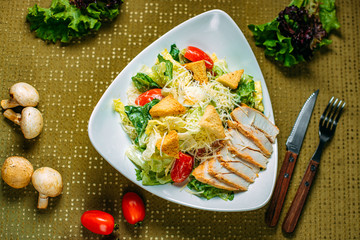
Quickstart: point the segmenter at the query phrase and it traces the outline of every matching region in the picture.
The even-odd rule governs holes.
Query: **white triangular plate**
[[[263,101],[266,115],[274,122],[273,112],[269,95],[263,76],[255,57],[247,41],[239,28],[229,15],[220,10],[213,10],[201,14],[182,23],[165,34],[145,49],[131,61],[115,79],[105,92],[96,106],[90,118],[88,129],[90,140],[95,148],[113,167],[130,180],[144,189],[164,199],[186,206],[199,209],[214,211],[227,211],[231,212],[255,210],[265,205],[270,199],[274,186],[277,171],[278,159],[277,143],[273,144],[274,150],[265,171],[260,172],[259,176],[246,192],[236,193],[233,201],[227,201],[217,198],[209,200],[200,198],[189,193],[183,188],[170,184],[155,186],[143,186],[140,181],[136,180],[134,164],[125,156],[125,151],[131,143],[128,137],[121,127],[119,114],[113,111],[113,99],[121,98],[123,100],[127,99],[126,92],[133,76],[138,72],[142,65],[153,66],[158,54],[165,48],[169,49],[174,42],[181,49],[190,45],[198,47],[206,52],[216,53],[219,59],[225,58],[231,70],[244,69],[246,73],[261,81],[263,92]]]

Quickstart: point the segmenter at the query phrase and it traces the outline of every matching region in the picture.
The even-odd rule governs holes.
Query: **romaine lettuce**
[[[154,82],[152,78],[146,74],[141,72],[139,72],[134,76],[132,77],[132,81],[137,89],[141,92],[145,92],[151,89],[156,88],[160,88],[160,86],[155,82]]]
[[[239,83],[238,87],[235,91],[238,97],[238,99],[239,103],[243,103],[249,106],[250,107],[254,107],[255,105],[254,95],[255,91],[255,87],[253,77],[249,75],[245,74],[243,74]]]
[[[145,131],[148,122],[151,118],[151,116],[149,113],[150,109],[161,100],[155,99],[143,106],[125,106],[124,109],[127,116],[134,126],[137,133],[137,136],[135,140],[135,143],[139,143],[139,139]]]
[[[134,145],[131,145],[126,151],[126,155],[135,165],[137,167],[136,172],[137,179],[138,181],[142,180],[142,185],[154,185],[165,184],[173,181],[172,180],[170,174],[167,174],[166,170],[171,163],[172,163],[173,159],[169,158],[163,157],[157,154],[152,157],[153,158],[148,159],[144,159],[142,155],[141,150]]]
[[[219,189],[207,184],[201,182],[197,180],[191,174],[190,178],[190,182],[186,186],[193,191],[192,193],[200,197],[203,197],[209,200],[215,197],[219,197],[224,200],[230,200],[230,201],[234,199],[234,193],[235,192],[222,189]]]

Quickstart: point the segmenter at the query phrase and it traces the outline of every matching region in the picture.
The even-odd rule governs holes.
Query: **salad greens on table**
[[[293,0],[290,5],[280,12],[277,18],[270,22],[259,25],[252,24],[248,26],[254,36],[256,45],[265,48],[265,55],[272,57],[286,67],[290,67],[302,62],[309,61],[312,57],[314,52],[318,50],[323,46],[333,43],[328,37],[331,31],[338,29],[340,25],[336,16],[335,0]]]
[[[183,156],[189,160],[195,159],[195,165],[214,156],[218,149],[214,145],[217,139],[207,133],[198,123],[203,115],[208,104],[214,106],[219,115],[223,125],[227,127],[227,120],[231,119],[230,112],[242,102],[263,112],[261,84],[252,77],[244,73],[240,80],[238,88],[232,89],[215,80],[219,77],[230,72],[225,59],[218,59],[214,53],[211,57],[212,69],[205,70],[209,80],[205,85],[193,80],[192,74],[182,65],[189,61],[184,57],[185,49],[180,51],[174,43],[170,48],[170,52],[165,49],[157,57],[156,62],[152,67],[142,66],[139,72],[132,77],[132,82],[127,92],[127,106],[119,99],[114,99],[114,108],[120,115],[123,128],[133,143],[126,151],[126,155],[136,166],[136,177],[144,185],[157,185],[177,182],[171,172],[175,167],[177,158],[168,155],[158,149],[157,142],[162,139],[174,129],[178,134],[180,151],[179,158]],[[210,185],[200,182],[190,175],[188,184],[189,192],[201,197],[208,199],[219,197],[225,200],[233,200],[234,192],[216,188]],[[152,118],[149,112],[163,97],[169,95],[174,95],[186,108],[186,113],[174,116],[167,116]],[[161,96],[148,94],[157,90],[161,90]],[[190,166],[192,170],[194,166]]]
[[[35,32],[36,36],[45,41],[53,42],[54,43],[58,41],[65,43],[69,42],[73,39],[82,37],[98,30],[104,21],[112,21],[120,12],[119,7],[123,1],[121,0],[52,0],[50,8],[44,8],[40,7],[36,4],[32,7],[28,9],[27,20],[30,24],[30,29]]]

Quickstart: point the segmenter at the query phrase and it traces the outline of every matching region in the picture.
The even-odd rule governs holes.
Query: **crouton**
[[[203,83],[207,83],[208,81],[208,77],[207,77],[205,61],[203,60],[199,61],[198,61],[185,64],[184,66],[193,73],[193,77],[197,82],[198,80],[201,84]]]
[[[223,84],[223,85],[232,89],[236,89],[237,88],[244,70],[239,70],[229,73],[223,75],[218,78],[217,77],[217,81]]]
[[[160,151],[172,157],[178,158],[180,149],[179,148],[179,138],[177,133],[175,130],[171,130],[166,136],[162,138],[157,141],[156,146],[158,149]]]
[[[151,108],[149,112],[152,117],[172,116],[182,114],[186,112],[186,108],[177,101],[172,95],[168,95],[168,96],[164,98],[158,103]]]
[[[224,128],[222,124],[222,122],[214,106],[210,105],[208,105],[205,110],[205,112],[200,121],[199,124],[203,129],[207,130],[208,133],[216,137],[216,139],[221,139],[225,138]]]

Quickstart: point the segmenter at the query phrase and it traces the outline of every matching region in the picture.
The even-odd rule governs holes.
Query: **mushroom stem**
[[[4,109],[14,108],[20,105],[15,99],[11,98],[12,99],[1,100],[1,107]]]
[[[41,193],[39,193],[38,203],[37,207],[40,209],[46,209],[48,205],[48,196],[45,195]]]
[[[21,114],[17,113],[16,113],[11,109],[7,109],[3,114],[5,117],[13,122],[18,125],[20,125],[21,119]]]

